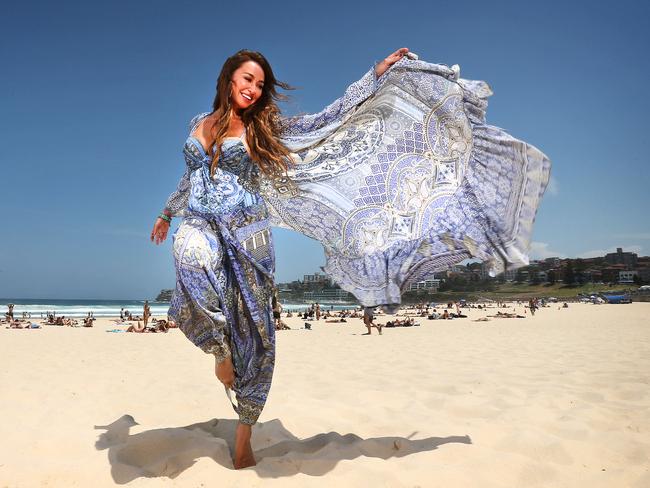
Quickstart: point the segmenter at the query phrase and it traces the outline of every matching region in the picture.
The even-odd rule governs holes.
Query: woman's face
[[[261,97],[264,84],[264,72],[261,66],[254,61],[249,60],[243,63],[234,71],[231,81],[231,103],[236,112],[243,110],[251,106]]]

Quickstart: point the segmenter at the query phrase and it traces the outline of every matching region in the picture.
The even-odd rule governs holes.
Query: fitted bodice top
[[[188,214],[200,216],[209,220],[219,219],[236,228],[268,218],[266,207],[259,193],[259,167],[251,159],[241,138],[226,138],[223,143],[217,167],[213,175],[210,174],[212,155],[207,153],[198,139],[190,134],[185,143],[183,152],[188,169],[191,187],[188,203]]]

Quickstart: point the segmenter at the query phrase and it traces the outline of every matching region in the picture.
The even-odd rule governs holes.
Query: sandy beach
[[[107,333],[116,328],[112,319],[98,319],[92,329],[48,326],[35,330],[0,329],[0,388],[2,396],[0,431],[0,487],[69,486],[233,486],[537,487],[649,487],[650,478],[650,302],[627,305],[572,304],[565,310],[554,304],[522,319],[492,319],[488,322],[472,321],[497,311],[469,309],[469,319],[419,321],[420,327],[384,329],[383,335],[362,336],[365,330],[359,318],[341,324],[312,323],[312,330],[304,330],[298,317],[285,320],[293,329],[277,333],[277,362],[271,395],[253,436],[257,467],[233,471],[229,451],[236,417],[214,373],[213,359],[194,347],[179,330],[155,334]]]

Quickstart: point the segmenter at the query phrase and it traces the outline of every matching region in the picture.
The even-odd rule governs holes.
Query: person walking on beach
[[[150,307],[148,301],[148,300],[145,300],[143,308],[143,318],[144,326],[146,329],[151,313]]]
[[[272,300],[272,307],[274,323],[275,330],[281,330],[282,326],[281,316],[282,306],[278,296],[277,290],[273,293]]]
[[[371,335],[372,326],[373,327],[377,328],[379,335],[382,335],[382,325],[373,325],[374,315],[374,307],[364,307],[363,320],[364,324],[367,328],[368,332],[363,335]]]
[[[527,233],[549,176],[550,163],[538,150],[485,123],[484,112],[489,89],[485,83],[458,79],[458,69],[418,61],[403,47],[375,65],[341,97],[318,113],[282,118],[276,102],[284,98],[277,90],[291,87],[277,80],[267,60],[258,52],[242,50],[227,59],[219,75],[212,110],[195,116],[190,122],[183,150],[187,169],[152,228],[151,239],[158,245],[166,239],[173,216],[184,217],[173,238],[176,285],[169,311],[169,316],[195,345],[215,357],[215,374],[229,393],[234,392],[233,406],[240,419],[235,433],[234,466],[241,469],[256,464],[250,442],[251,426],[257,422],[268,397],[275,363],[275,339],[271,300],[273,291],[274,255],[270,224],[291,228],[323,243],[328,261],[323,269],[343,289],[354,294],[363,306],[394,305],[401,302],[401,291],[439,269],[473,256],[496,264],[526,256]],[[462,184],[471,176],[472,185]]]

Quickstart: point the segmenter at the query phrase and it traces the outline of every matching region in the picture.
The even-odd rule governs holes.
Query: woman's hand
[[[401,48],[391,54],[382,61],[376,65],[375,69],[376,77],[378,78],[383,75],[388,68],[404,57],[405,54],[409,52],[409,48]]]
[[[232,389],[233,384],[235,379],[234,370],[231,358],[229,357],[220,362],[216,363],[215,368],[215,373],[220,382],[222,382],[227,388]]]
[[[161,218],[157,218],[154,225],[151,235],[151,241],[158,245],[166,239],[168,231],[169,231],[170,223]]]

